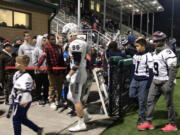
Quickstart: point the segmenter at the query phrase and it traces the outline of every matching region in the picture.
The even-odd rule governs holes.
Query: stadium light
[[[127,6],[130,8],[134,7],[130,4]]]
[[[156,0],[151,3],[154,5],[158,4],[157,3],[157,1]]]

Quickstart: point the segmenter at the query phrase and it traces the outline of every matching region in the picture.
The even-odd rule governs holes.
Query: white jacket
[[[33,66],[35,66],[39,63],[38,62],[40,59],[43,53],[42,41],[43,37],[44,36],[38,35],[37,39],[36,46],[32,53],[32,62]],[[46,63],[46,59],[41,66],[42,67],[47,67]]]

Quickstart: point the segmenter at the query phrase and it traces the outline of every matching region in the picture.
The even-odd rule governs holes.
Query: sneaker
[[[44,129],[43,128],[39,128],[37,135],[44,135]]]
[[[138,118],[137,125],[142,125],[140,124],[144,123],[144,119],[142,118]]]
[[[58,101],[56,101],[56,106],[59,108],[63,107],[64,105],[62,100]]]
[[[72,110],[66,114],[69,115],[72,117],[76,116],[77,115],[75,111],[73,110]]]
[[[142,131],[145,130],[150,129],[148,130],[153,130],[154,128],[155,127],[151,124],[147,122],[145,122],[143,123],[138,126],[137,125],[137,129]]]
[[[56,104],[55,103],[51,103],[50,106],[51,109],[56,110],[57,108]]]
[[[83,114],[84,121],[85,123],[91,120],[92,118],[92,117],[87,111],[83,110],[83,112],[84,116]]]
[[[165,132],[177,131],[178,130],[177,127],[171,124],[167,124],[167,126],[166,124],[164,128],[161,128],[162,131]]]
[[[79,123],[73,127],[69,128],[68,130],[71,132],[76,132],[83,131],[87,129],[86,124],[84,122],[82,123],[77,122]]]

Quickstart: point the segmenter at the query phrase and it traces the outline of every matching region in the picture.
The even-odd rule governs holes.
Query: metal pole
[[[171,29],[171,37],[173,37],[174,33],[174,0],[172,0],[172,16]]]
[[[141,10],[140,21],[140,32],[142,35],[142,29],[143,17],[143,12]]]
[[[149,12],[147,12],[147,37],[149,34]]]
[[[134,0],[133,0],[132,11],[132,23],[131,26],[132,24],[131,29],[132,27],[131,31],[133,35],[134,25]]]
[[[122,25],[123,19],[123,15],[122,4],[120,7],[120,30],[122,30]]]
[[[59,3],[59,7],[61,10],[61,7],[62,1],[60,0]]]
[[[104,14],[103,18],[104,16],[103,25],[103,29],[105,30],[106,25],[105,27],[106,21],[106,0],[104,0]]]
[[[80,29],[80,22],[81,14],[80,9],[81,11],[80,7],[81,9],[80,4],[81,0],[78,0],[78,26]]]
[[[155,14],[153,12],[152,16],[153,14],[152,19],[152,35],[154,33],[154,29],[155,19]]]
[[[130,27],[131,23],[130,24],[131,19],[131,15],[128,14],[128,27]]]
[[[56,31],[57,31],[56,35],[58,35],[59,31],[59,27],[58,22],[56,23],[57,25]]]

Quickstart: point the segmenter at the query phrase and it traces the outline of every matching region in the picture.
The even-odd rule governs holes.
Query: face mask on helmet
[[[71,32],[75,31],[76,28],[78,31],[78,26],[75,24],[73,23],[69,23],[65,25],[62,30],[62,35],[63,33],[65,40],[66,38],[66,41],[71,37],[73,33]]]
[[[73,36],[77,36],[78,34],[78,32],[76,31],[69,31],[67,35],[67,39],[70,40],[71,40]]]

